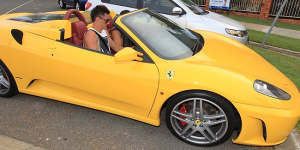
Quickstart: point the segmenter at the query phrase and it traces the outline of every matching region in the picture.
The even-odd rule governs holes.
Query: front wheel
[[[232,135],[234,127],[233,123],[234,121],[234,114],[232,106],[224,99],[214,94],[209,93],[205,92],[200,93],[189,93],[179,96],[168,103],[166,113],[166,120],[167,126],[174,136],[187,143],[200,146],[210,146],[219,144],[225,141]]]
[[[18,93],[17,86],[13,77],[11,73],[5,65],[0,60],[0,97],[10,97],[16,95]]]

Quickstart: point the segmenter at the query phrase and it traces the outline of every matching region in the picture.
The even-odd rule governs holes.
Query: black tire
[[[7,92],[2,93],[1,91],[0,93],[0,97],[11,97],[17,94],[18,92],[17,86],[15,80],[13,76],[9,70],[6,66],[1,60],[0,63],[0,73],[1,71],[0,75],[4,75],[8,79],[10,86],[7,90],[4,90]],[[0,84],[0,91],[2,87],[3,89],[4,87],[4,86]]]
[[[207,92],[188,92],[190,93],[185,93],[178,96],[172,99],[167,103],[166,110],[166,122],[167,126],[171,133],[181,140],[187,143],[198,146],[212,146],[220,144],[224,142],[230,138],[233,132],[235,125],[234,127],[235,116],[234,109],[230,103],[225,99],[215,94]],[[191,125],[187,123],[182,125],[182,121],[176,119],[179,117],[173,117],[170,115],[177,116],[177,113],[172,112],[180,109],[176,109],[184,105],[184,109],[186,109],[187,105],[191,103],[190,108],[195,105],[198,110],[201,111],[200,107],[197,106],[202,106],[202,116],[205,116],[205,109],[211,104],[208,102],[211,102],[217,106],[219,106],[214,108],[221,108],[222,111],[216,111],[219,112],[223,112],[225,120],[228,119],[224,124],[226,124],[226,128],[222,127],[223,131],[220,138],[215,138],[216,140],[211,141],[202,133],[208,133],[205,135],[210,135],[209,132],[207,131],[215,131],[210,129],[215,129],[219,125],[211,126],[209,124],[209,130],[205,130],[207,129],[208,125],[204,125],[206,124],[209,119],[205,120],[205,119],[191,119],[190,121],[187,117],[183,118],[188,120],[192,125],[189,130],[183,131],[187,126]],[[197,141],[197,136],[204,139],[211,142],[209,143],[201,143],[201,141]],[[198,98],[200,103],[194,102],[194,98]],[[198,113],[195,108],[195,114],[199,116],[199,111]],[[192,110],[185,113],[191,115]],[[217,129],[215,135],[221,130]],[[184,133],[190,131],[187,135],[184,135]],[[178,115],[181,119],[183,116]],[[216,122],[219,120],[212,120]],[[223,123],[220,124],[224,127]],[[177,130],[181,128],[183,130]],[[189,135],[189,137],[185,137],[185,136]],[[196,139],[195,141],[190,139]],[[212,136],[207,136],[210,137],[214,137]]]
[[[63,2],[63,0],[58,0],[58,6],[62,9],[66,9],[66,3]]]

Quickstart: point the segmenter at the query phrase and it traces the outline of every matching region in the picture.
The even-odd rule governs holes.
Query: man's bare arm
[[[87,32],[84,37],[85,46],[90,49],[97,51],[99,51],[99,43],[98,38],[95,32],[91,31],[87,31]]]
[[[106,30],[105,29],[110,45],[110,47],[116,52],[120,51],[123,47],[115,42],[111,37],[108,31]]]
[[[119,46],[120,49],[118,50],[115,51],[117,52],[123,48],[123,39],[121,34],[120,31],[116,30],[113,30],[112,33],[112,38],[114,42],[117,46]]]

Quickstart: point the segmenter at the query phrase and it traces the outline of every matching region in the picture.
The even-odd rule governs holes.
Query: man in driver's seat
[[[110,18],[109,14],[110,12],[105,6],[101,6],[99,5],[94,8],[91,12],[91,18],[93,22],[92,28],[88,29],[89,30],[85,33],[83,42],[83,46],[93,50],[102,52],[103,53],[111,55],[112,53],[111,49],[115,52],[117,52],[123,48],[117,44],[111,39],[110,35],[107,30],[107,23],[109,22]],[[103,29],[106,33],[106,37],[102,33]]]

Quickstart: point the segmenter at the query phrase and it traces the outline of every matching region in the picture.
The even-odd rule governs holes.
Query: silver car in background
[[[189,0],[88,0],[86,4],[86,10],[91,11],[95,6],[100,5],[104,5],[111,9],[119,14],[121,11],[126,10],[132,11],[138,9],[144,8],[148,8],[157,12],[172,20],[177,23],[189,29],[193,30],[198,29],[202,30],[206,30],[215,32],[220,33],[236,40],[244,44],[248,44],[248,34],[247,29],[243,25],[236,21],[227,17],[218,14],[210,11],[204,10],[197,6],[196,4]]]

